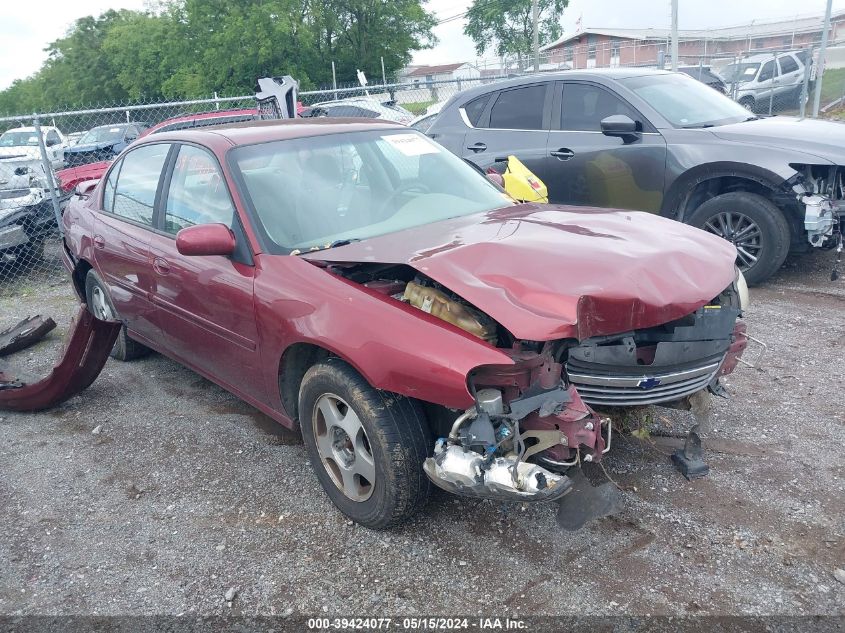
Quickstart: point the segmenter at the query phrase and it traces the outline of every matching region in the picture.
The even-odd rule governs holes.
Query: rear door
[[[616,94],[605,87],[588,82],[559,82],[555,90],[553,127],[548,136],[547,152],[541,167],[534,171],[547,185],[551,202],[569,204],[659,212],[663,197],[666,150],[665,140],[638,111]],[[635,137],[626,139],[604,135],[601,130],[601,120],[612,115],[626,115],[638,123],[641,130]]]
[[[515,155],[530,170],[535,172],[544,159],[550,123],[554,82],[545,80],[497,91],[467,104],[462,115],[471,126],[465,135],[460,155],[485,169],[509,155]],[[472,118],[476,120],[476,124],[471,124]]]
[[[156,224],[158,230],[151,236],[150,251],[152,274],[151,298],[155,306],[155,319],[163,335],[162,342],[182,361],[262,401],[268,397],[261,380],[257,380],[259,364],[253,296],[254,269],[251,256],[226,183],[214,154],[199,146],[180,144],[172,163],[172,170],[165,183]],[[183,256],[176,249],[176,235],[182,228],[209,223],[221,223],[232,229],[239,246],[233,256]]]
[[[149,262],[149,248],[156,202],[160,194],[161,176],[171,147],[170,143],[157,143],[142,146],[125,154],[109,172],[94,227],[95,268],[106,285],[115,308],[128,329],[150,340],[158,339],[158,332],[151,319],[152,306],[150,299],[152,272]]]

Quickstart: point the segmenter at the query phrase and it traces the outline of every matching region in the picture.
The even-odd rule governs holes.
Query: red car
[[[218,110],[209,112],[179,116],[168,119],[146,129],[140,134],[139,139],[158,132],[172,131],[219,124],[247,121],[257,119],[260,113],[255,109],[235,109],[233,110]],[[62,191],[69,194],[81,182],[99,179],[108,168],[112,161],[105,160],[67,168],[56,172]]]
[[[363,525],[381,528],[409,515],[426,500],[431,482],[451,492],[482,498],[528,501],[560,499],[572,489],[571,471],[584,461],[598,461],[610,447],[610,421],[595,414],[587,401],[618,404],[676,400],[718,384],[718,376],[733,370],[744,343],[742,279],[734,265],[735,248],[722,239],[674,221],[639,212],[515,203],[480,173],[426,137],[401,125],[357,119],[266,121],[151,135],[127,148],[99,183],[83,186],[64,212],[65,259],[78,293],[97,317],[126,324],[112,354],[126,361],[151,348],[176,360],[234,393],[290,429],[300,429],[320,483],[340,511]]]

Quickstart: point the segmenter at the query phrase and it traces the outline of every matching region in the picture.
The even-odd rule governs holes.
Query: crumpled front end
[[[610,420],[599,418],[581,399],[575,388],[564,381],[561,364],[554,359],[557,345],[549,343],[538,352],[517,345],[510,353],[515,362],[510,366],[487,366],[476,369],[467,379],[477,404],[456,417],[447,436],[437,440],[433,456],[426,460],[424,470],[435,485],[453,493],[471,497],[509,501],[547,501],[559,499],[572,490],[572,482],[564,471],[580,462],[598,461],[610,447],[611,429]]]
[[[664,405],[677,403],[704,389],[719,391],[718,378],[734,370],[748,342],[745,324],[739,320],[747,300],[741,275],[738,271],[736,281],[707,304],[685,316],[654,327],[640,329],[611,336],[591,337],[567,350],[565,368],[568,379],[578,390],[582,398],[592,406],[609,407],[625,407],[658,404]]]

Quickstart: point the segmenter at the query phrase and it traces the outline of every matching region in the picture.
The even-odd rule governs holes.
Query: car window
[[[410,127],[424,133],[428,132],[438,114],[439,113],[435,113],[426,116],[418,120],[410,125]]]
[[[773,61],[768,61],[763,65],[758,78],[758,82],[768,81],[772,79],[774,75],[774,65]]]
[[[543,106],[546,94],[546,84],[535,84],[533,85],[500,92],[490,112],[490,127],[502,130],[543,130]]]
[[[490,97],[489,93],[488,95],[484,95],[473,100],[466,104],[463,108],[469,121],[472,126],[478,126],[479,121],[482,114]]]
[[[601,131],[601,120],[612,115],[625,115],[636,121],[640,119],[639,114],[617,96],[602,88],[589,84],[565,83],[561,105],[562,129],[577,131]]]
[[[495,209],[509,204],[498,189],[461,159],[413,130],[375,130],[291,139],[235,148],[231,153],[233,165],[241,180],[242,191],[257,219],[256,225],[270,243],[270,252],[324,248],[338,241],[364,239],[446,219]]]
[[[154,202],[159,180],[170,146],[169,144],[155,144],[143,146],[126,154],[116,182],[112,212],[116,215],[143,224],[152,225]]]
[[[368,118],[379,118],[379,113],[362,107],[343,104],[345,105],[325,106],[324,107],[330,117],[345,117]]]
[[[542,83],[504,91],[500,92],[491,109],[489,127],[498,129],[543,130],[543,111],[545,98],[546,84]]]
[[[791,55],[787,55],[782,57],[778,59],[780,66],[781,74],[791,73],[798,70],[799,66],[795,60]]]
[[[111,213],[113,212],[115,183],[122,164],[122,160],[114,164],[110,171],[104,189],[102,206],[103,210]]]
[[[204,150],[192,146],[184,145],[180,147],[170,184],[165,209],[165,231],[175,235],[181,229],[200,224],[221,223],[231,228],[234,216],[234,210],[225,181],[213,156]]]
[[[680,127],[703,127],[733,123],[746,120],[750,114],[745,108],[719,92],[687,76],[677,73],[667,73],[622,79],[618,82],[632,91],[673,125]]]

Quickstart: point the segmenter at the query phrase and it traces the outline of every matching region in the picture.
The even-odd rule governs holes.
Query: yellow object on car
[[[531,202],[548,203],[548,191],[546,185],[515,156],[509,155],[507,161],[507,165],[502,175],[504,182],[504,189],[511,197],[520,202]]]

